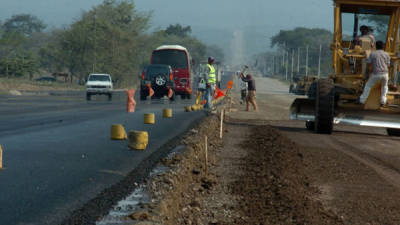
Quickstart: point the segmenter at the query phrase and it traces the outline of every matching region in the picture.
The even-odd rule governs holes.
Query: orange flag
[[[171,98],[172,97],[174,92],[173,91],[171,88],[169,88],[168,93],[168,98]]]
[[[154,94],[154,90],[151,88],[151,84],[148,84],[147,86],[149,90],[149,95],[151,98]]]
[[[231,80],[230,79],[227,83],[227,89],[232,89],[233,85],[233,81]]]
[[[133,89],[131,89],[126,91],[127,97],[127,112],[133,112],[135,111],[136,101],[134,99],[135,91],[137,90]]]

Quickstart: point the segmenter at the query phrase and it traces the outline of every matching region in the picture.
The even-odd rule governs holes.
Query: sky
[[[193,34],[209,44],[221,45],[232,42],[232,40],[224,40],[233,38],[235,32],[241,31],[249,55],[261,50],[269,49],[269,39],[281,29],[291,29],[299,26],[313,28],[325,28],[330,30],[333,26],[333,19],[332,0],[279,0],[275,1],[269,0],[196,0],[134,0],[138,11],[153,12],[152,25],[153,29],[158,28],[164,28],[170,24],[191,25]],[[0,20],[5,20],[15,14],[24,13],[32,14],[38,17],[51,27],[71,24],[74,20],[78,19],[82,12],[89,10],[95,5],[100,4],[104,0],[0,0]]]

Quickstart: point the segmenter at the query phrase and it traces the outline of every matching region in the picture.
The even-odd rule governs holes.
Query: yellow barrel
[[[114,140],[123,140],[127,139],[127,135],[125,130],[123,126],[120,124],[113,124],[111,128],[111,139]]]
[[[197,111],[197,109],[196,105],[192,105],[191,108],[192,111]]]
[[[192,111],[192,107],[190,106],[186,106],[185,108],[185,112],[191,112]]]
[[[168,108],[164,109],[163,110],[163,117],[166,118],[172,118],[172,109]]]
[[[144,114],[144,123],[147,124],[155,124],[155,114],[153,113],[147,113],[149,114]]]
[[[130,131],[129,134],[129,146],[131,149],[140,150],[145,150],[148,144],[148,132],[144,131]]]

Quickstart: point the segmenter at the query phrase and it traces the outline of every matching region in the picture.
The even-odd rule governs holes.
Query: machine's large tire
[[[331,134],[333,129],[334,109],[335,101],[334,84],[331,79],[321,79],[317,81],[316,95],[315,114],[315,132],[323,134]]]

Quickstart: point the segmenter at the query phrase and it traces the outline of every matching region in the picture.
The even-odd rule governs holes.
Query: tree
[[[169,25],[165,31],[166,34],[169,35],[174,35],[180,37],[188,37],[192,31],[190,26],[188,26],[184,27],[179,24],[175,24],[177,25]]]
[[[293,52],[297,54],[298,48],[302,48],[302,53],[304,54],[307,46],[309,47],[309,70],[310,74],[317,74],[318,72],[319,48],[322,47],[321,64],[321,70],[323,74],[327,74],[331,72],[331,56],[330,45],[332,41],[332,33],[328,30],[316,28],[311,29],[307,28],[298,27],[293,30],[282,30],[277,34],[271,38],[271,47],[278,47],[278,53],[275,53],[277,58],[282,58],[282,52],[289,52],[289,58],[291,59]],[[285,65],[280,68],[282,74],[285,69]],[[299,71],[304,73],[306,67],[303,67],[303,71]],[[287,57],[285,64],[287,63]],[[289,60],[289,64],[292,62]],[[302,58],[304,58],[303,54]]]
[[[151,14],[147,13],[140,13],[136,11],[133,1],[127,1],[105,0],[102,4],[95,6],[92,10],[83,13],[80,19],[74,23],[68,28],[58,34],[58,44],[60,50],[50,51],[50,47],[46,49],[42,50],[42,54],[49,56],[58,56],[56,62],[58,68],[63,66],[68,69],[71,74],[81,79],[93,72],[99,72],[110,73],[115,78],[119,80],[129,80],[128,77],[137,77],[136,75],[139,70],[137,62],[140,57],[140,53],[136,51],[139,44],[139,37],[148,28],[148,24]],[[49,61],[45,63],[49,66]]]
[[[39,19],[36,17],[29,14],[19,14],[13,16],[9,19],[6,20],[2,27],[3,27],[4,31],[8,33],[10,33],[14,32],[22,34],[28,37],[32,35],[32,33],[36,32],[40,32],[44,30],[46,27],[44,23]]]

